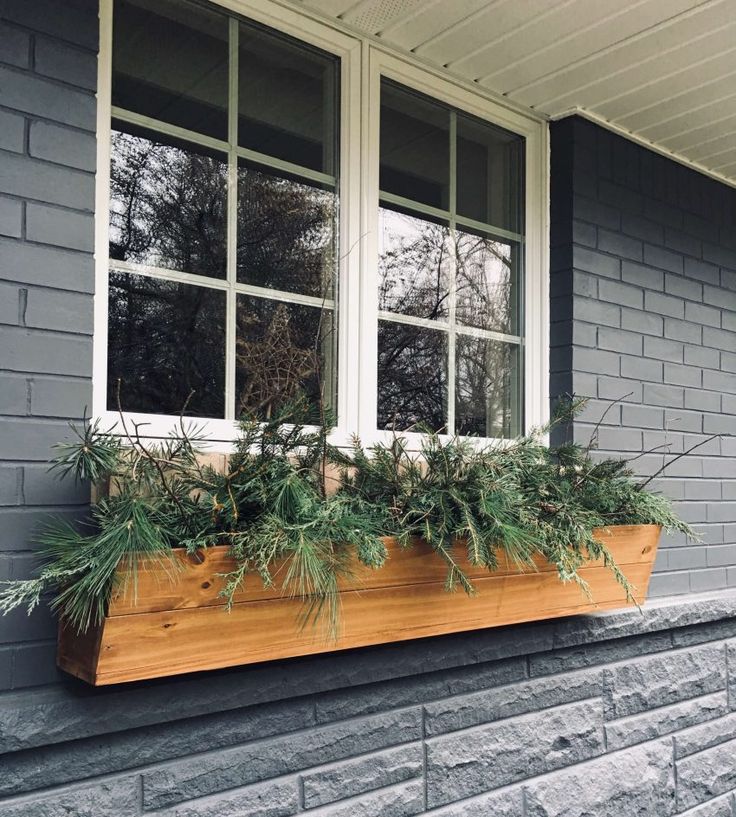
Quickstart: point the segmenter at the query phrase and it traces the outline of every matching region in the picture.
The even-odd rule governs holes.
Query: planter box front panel
[[[258,577],[252,577],[229,612],[224,610],[224,599],[218,594],[223,582],[218,575],[233,568],[225,548],[210,548],[192,563],[184,553],[176,556],[183,563],[178,571],[155,562],[140,566],[136,580],[129,580],[127,594],[111,601],[108,616],[98,630],[81,638],[62,628],[59,647],[59,667],[98,685],[199,671],[465,631],[627,606],[624,592],[609,569],[594,561],[579,571],[588,584],[593,602],[575,582],[561,583],[554,567],[540,560],[537,571],[522,571],[502,559],[499,570],[492,573],[461,561],[477,588],[474,596],[444,590],[446,567],[441,558],[422,543],[406,549],[387,539],[389,557],[385,567],[375,571],[357,564],[351,578],[342,581],[340,628],[335,640],[323,624],[299,626],[304,607],[300,599],[282,598],[280,588],[263,588]],[[660,531],[658,526],[620,526],[596,533],[605,542],[635,589],[638,603],[645,600]]]

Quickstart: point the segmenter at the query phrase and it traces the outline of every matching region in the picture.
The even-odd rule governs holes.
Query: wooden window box
[[[553,566],[539,559],[536,571],[522,571],[502,560],[496,572],[463,564],[477,591],[471,598],[461,591],[449,594],[444,588],[446,565],[423,543],[404,549],[388,538],[389,559],[384,567],[375,571],[358,564],[341,589],[341,623],[337,639],[330,637],[322,625],[300,627],[301,600],[282,596],[279,589],[264,589],[258,576],[251,577],[229,613],[224,608],[219,575],[233,568],[225,547],[211,547],[194,558],[175,552],[183,564],[179,572],[155,562],[139,565],[136,601],[130,581],[127,594],[113,599],[102,625],[82,635],[61,627],[58,649],[58,666],[93,685],[105,685],[439,635],[630,606],[612,572],[600,563],[592,563],[579,571],[590,587],[593,603],[574,582],[561,583]],[[597,531],[635,589],[638,603],[645,600],[661,528],[654,525],[618,526]]]

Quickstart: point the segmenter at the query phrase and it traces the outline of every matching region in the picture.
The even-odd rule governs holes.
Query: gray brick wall
[[[688,543],[681,537],[666,537],[659,552],[652,584],[652,595],[695,592],[736,586],[736,436],[736,398],[736,191],[626,140],[581,118],[573,117],[552,125],[551,358],[551,395],[573,393],[591,398],[590,407],[573,428],[574,439],[586,442],[609,400],[622,398],[622,403],[608,413],[599,434],[600,450],[606,454],[630,456],[651,450],[633,463],[638,473],[649,476],[662,465],[665,450],[675,455],[713,434],[724,434],[673,465],[654,485],[676,501],[678,512],[701,532],[704,544]]]
[[[61,485],[46,472],[50,446],[68,433],[67,421],[80,418],[91,401],[94,170],[95,166],[95,102],[97,30],[97,8],[94,0],[3,0],[0,11],[0,578],[25,577],[32,566],[33,535],[48,512],[78,517],[89,497],[83,491]],[[0,690],[54,681],[55,624],[46,611],[32,617],[16,614],[0,619]]]
[[[708,816],[736,814],[736,593],[711,601],[672,601],[646,610],[444,638],[345,654],[338,659],[311,658],[230,673],[90,693],[79,688],[73,698],[41,689],[5,698],[0,730],[3,774],[0,778],[0,814],[4,817],[146,817],[194,817],[216,814],[237,817],[282,817],[304,813],[320,817],[400,817],[428,813],[442,817],[537,817]]]

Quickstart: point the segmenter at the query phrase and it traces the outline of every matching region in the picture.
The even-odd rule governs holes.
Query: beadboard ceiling
[[[596,118],[710,172],[736,183],[736,0],[291,0],[292,5],[305,7],[325,18],[338,19],[344,26],[377,39],[446,71],[554,119],[577,110]]]

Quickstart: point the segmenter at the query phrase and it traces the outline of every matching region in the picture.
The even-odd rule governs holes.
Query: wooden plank
[[[108,613],[110,617],[150,612],[224,605],[226,600],[219,595],[223,585],[222,575],[234,569],[234,562],[228,555],[228,548],[218,546],[201,551],[197,557],[189,557],[182,551],[174,554],[179,566],[164,570],[160,560],[141,562],[134,581],[130,576],[125,590],[112,600]],[[413,585],[444,581],[447,570],[445,562],[424,543],[416,543],[412,548],[401,548],[393,539],[385,539],[390,558],[382,569],[372,570],[355,561],[351,569],[351,576],[341,582],[343,590],[360,588],[364,590],[403,585]],[[623,567],[641,562],[656,546],[660,532],[658,525],[618,526],[596,532],[596,537],[605,543],[616,555],[617,562]],[[287,568],[282,564],[273,569],[277,587],[265,588],[257,575],[251,575],[246,582],[246,588],[235,596],[238,602],[277,599],[283,596],[280,578]],[[489,576],[487,569],[469,564],[464,548],[457,547],[458,562],[473,580]],[[500,551],[499,567],[494,576],[519,574],[519,569]],[[549,572],[557,570],[542,558],[535,560],[537,572]]]
[[[477,580],[478,593],[473,597],[447,593],[440,582],[342,593],[342,624],[338,640],[330,640],[322,629],[300,629],[297,620],[302,607],[298,600],[275,599],[237,603],[229,614],[217,607],[193,608],[138,615],[118,616],[105,620],[95,684],[108,684],[246,664],[458,632],[626,606],[623,590],[616,582],[610,570],[602,567],[589,567],[581,570],[596,603],[591,603],[576,584],[561,583],[555,573],[547,572],[484,577]],[[629,580],[638,587],[638,598],[644,600],[651,571],[651,559],[628,567]]]
[[[59,628],[59,635],[57,645],[57,665],[72,675],[93,684],[96,684],[97,669],[104,624],[98,627],[91,627],[84,633],[80,634],[62,624]]]

